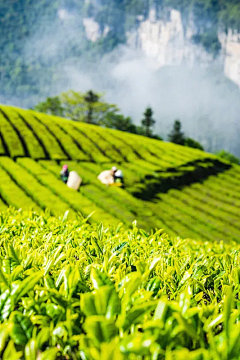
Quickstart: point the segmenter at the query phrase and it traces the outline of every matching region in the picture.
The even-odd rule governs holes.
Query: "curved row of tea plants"
[[[91,214],[90,222],[102,220],[106,223],[114,224],[121,222],[128,226],[136,219],[143,229],[164,228],[169,235],[208,240],[240,240],[239,216],[240,190],[240,171],[238,166],[232,166],[212,155],[201,151],[117,131],[67,120],[34,112],[6,106],[0,106],[0,122],[1,126],[0,145],[0,164],[2,175],[0,182],[0,200],[2,209],[9,205],[18,208],[49,209],[52,214],[57,215],[69,210],[69,216],[87,216]],[[124,172],[126,189],[105,187],[97,179],[97,175],[103,170],[110,169],[114,165],[119,166]],[[72,192],[59,179],[60,167],[65,163],[69,164],[71,170],[77,170],[84,180],[79,193]]]
[[[100,128],[96,126],[73,122],[68,120],[31,111],[1,105],[0,110],[1,134],[6,148],[4,153],[14,158],[23,156],[38,159],[47,159],[62,160],[67,159],[88,161],[92,160],[99,163],[109,162],[113,161],[119,163],[128,161],[133,162],[143,159],[159,166],[175,166],[188,161],[193,161],[200,158],[208,158],[211,156],[194,149],[187,149],[183,151],[180,146],[169,144],[162,144],[162,142],[131,134],[124,133],[124,139],[122,133],[118,131]]]
[[[144,208],[146,212],[151,211],[151,217],[159,221],[162,227],[171,233],[177,234],[183,236],[195,238],[200,238],[208,240],[221,239],[229,240],[234,239],[238,242],[240,237],[239,228],[239,217],[240,203],[236,202],[230,207],[223,197],[220,203],[214,203],[214,192],[208,193],[208,197],[204,199],[201,196],[201,189],[205,190],[205,183],[215,183],[216,175],[206,180],[201,185],[197,184],[198,188],[197,192],[193,192],[195,184],[178,190],[171,190],[166,194],[158,194],[157,202],[144,201]],[[108,189],[97,182],[96,178],[98,173],[105,168],[97,164],[85,163],[78,164],[69,161],[70,168],[78,170],[80,174],[82,173],[84,178],[88,178],[91,184],[96,184],[100,188],[107,193],[108,196],[112,196],[117,199],[119,193],[122,199],[121,205],[125,205],[125,194],[135,200],[135,203],[132,202],[132,209],[136,209],[136,218],[140,220],[143,215],[138,212],[137,200],[130,194],[126,194],[129,190],[128,186],[123,194],[123,189]],[[123,164],[122,168],[127,178],[132,179],[137,182],[137,175],[135,169],[130,169],[127,165]],[[227,188],[229,183],[226,181],[222,187]],[[146,170],[139,168],[140,173],[142,170],[144,176]],[[217,190],[215,194],[220,194]],[[224,174],[228,174],[227,170]]]
[[[122,168],[127,179],[131,179],[135,184],[124,189],[108,187],[101,184],[97,179],[97,175],[112,164],[100,165],[88,162],[78,162],[67,161],[70,169],[75,170],[83,177],[83,183],[78,194],[67,187],[60,181],[59,174],[61,166],[51,161],[43,160],[38,163],[31,158],[18,158],[17,163],[6,157],[0,157],[0,164],[2,175],[0,184],[1,196],[5,204],[20,208],[44,209],[49,208],[52,214],[59,215],[69,209],[71,216],[81,215],[86,216],[93,213],[90,222],[101,220],[109,224],[114,224],[121,222],[129,226],[134,220],[138,221],[139,226],[147,230],[158,228],[164,228],[169,235],[200,239],[211,240],[239,241],[240,235],[239,219],[240,201],[236,196],[238,188],[237,183],[234,190],[226,190],[229,195],[223,197],[219,194],[218,181],[221,182],[221,189],[228,189],[228,171],[224,172],[225,180],[222,175],[210,177],[201,184],[198,183],[178,190],[171,190],[166,193],[157,193],[154,201],[143,201],[133,196],[131,190],[142,185],[139,177],[141,172],[143,180],[149,170],[140,168],[137,173],[134,165],[122,164]],[[234,170],[230,169],[230,175],[233,179]]]

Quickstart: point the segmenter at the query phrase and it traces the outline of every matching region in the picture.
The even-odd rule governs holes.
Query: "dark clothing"
[[[62,181],[66,184],[68,180],[69,174],[69,170],[61,170],[60,175]]]
[[[115,176],[114,174],[114,181],[115,183],[120,182],[124,188],[124,178],[121,176]]]
[[[114,176],[114,182],[117,182],[117,180],[121,180],[119,181],[123,183],[124,182],[123,177],[118,176]]]

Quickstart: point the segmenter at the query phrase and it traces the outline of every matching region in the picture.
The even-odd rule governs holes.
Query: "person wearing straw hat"
[[[114,165],[111,170],[106,170],[100,173],[98,177],[98,180],[102,182],[102,183],[106,185],[110,185],[114,184],[114,176],[117,170],[117,169]]]

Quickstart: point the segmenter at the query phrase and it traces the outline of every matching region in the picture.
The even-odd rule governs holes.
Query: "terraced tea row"
[[[0,157],[0,163],[3,180],[0,184],[1,195],[4,203],[19,208],[25,208],[44,209],[49,208],[53,214],[58,215],[70,209],[70,217],[75,217],[78,213],[86,217],[93,212],[92,221],[116,224],[120,222],[128,226],[136,219],[140,227],[147,230],[155,228],[163,228],[172,236],[178,235],[184,237],[209,240],[224,240],[228,241],[232,239],[239,241],[240,235],[239,215],[240,207],[240,200],[235,197],[238,188],[229,192],[227,197],[220,199],[219,186],[214,179],[221,181],[222,187],[227,188],[228,180],[224,181],[221,175],[210,177],[201,184],[198,183],[178,190],[171,190],[165,194],[158,193],[154,201],[142,201],[136,198],[129,192],[129,188],[123,189],[103,186],[97,179],[97,175],[108,166],[86,162],[79,163],[71,161],[68,162],[69,168],[77,171],[83,178],[83,182],[80,192],[77,193],[68,188],[60,181],[59,176],[60,165],[53,161],[43,160],[38,162],[28,158],[18,158],[17,163],[7,157]],[[240,174],[238,167],[224,172],[224,176],[228,179],[228,171],[232,179]],[[134,168],[126,166],[129,177],[139,181]],[[143,174],[147,171],[143,169]]]
[[[0,121],[1,125],[0,144],[0,166],[1,170],[0,191],[0,210],[10,206],[17,208],[49,209],[53,215],[61,215],[69,210],[69,217],[86,216],[92,214],[90,221],[103,222],[116,225],[120,222],[129,227],[135,219],[143,229],[165,228],[169,235],[208,240],[240,240],[239,214],[240,206],[240,167],[228,164],[215,156],[197,150],[114,130],[106,129],[96,126],[79,123],[56,117],[0,105]],[[97,175],[103,170],[110,169],[113,165],[120,166],[125,176],[125,189],[104,186],[97,179]],[[61,182],[59,177],[60,167],[66,162],[71,170],[76,170],[84,180],[79,192],[74,192]]]
[[[100,127],[71,121],[53,116],[49,116],[39,113],[6,106],[0,106],[1,137],[0,140],[0,155],[5,155],[13,158],[22,157],[30,157],[34,159],[71,160],[90,161],[101,163],[107,163],[113,161],[117,163],[128,162],[139,164],[139,161],[143,160],[155,165],[159,168],[174,166],[201,158],[211,158],[211,155],[191,149],[182,150],[180,146],[176,146],[172,144],[168,144],[127,133],[124,133],[124,140],[121,132],[114,130],[104,129]]]
[[[93,212],[95,211],[97,215],[92,214],[92,221],[99,222],[102,218],[105,223],[114,224],[120,223],[119,221],[109,215],[95,205],[81,194],[75,192],[67,187],[58,179],[51,177],[51,173],[45,171],[42,167],[32,160],[28,158],[18,160],[23,166],[6,157],[0,157],[0,162],[1,172],[5,181],[0,183],[1,196],[7,204],[16,208],[33,208],[34,210],[43,209],[50,209],[51,213],[55,215],[61,215],[70,209],[69,217],[75,217],[78,213],[85,217],[89,216]],[[27,171],[24,167],[24,164],[26,168],[30,161],[32,172]],[[38,176],[35,176],[34,169],[38,169]]]

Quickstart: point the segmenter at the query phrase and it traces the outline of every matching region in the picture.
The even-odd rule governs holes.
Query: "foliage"
[[[160,136],[153,134],[151,127],[156,123],[152,118],[153,112],[151,108],[147,108],[144,114],[145,117],[142,121],[142,126],[135,125],[130,117],[126,117],[119,113],[119,110],[116,105],[107,103],[103,99],[102,95],[94,92],[90,90],[85,94],[71,90],[61,94],[60,97],[47,98],[46,102],[43,102],[35,106],[34,110],[49,114],[69,118],[75,121],[80,121],[92,124],[100,125],[106,127],[119,130],[150,137],[161,140]]]
[[[90,90],[85,94],[84,99],[86,101],[87,105],[87,109],[86,122],[89,123],[93,123],[93,119],[94,105],[99,102],[99,95],[94,93],[92,90]]]
[[[239,166],[240,162],[240,159],[235,156],[229,152],[225,151],[226,150],[223,150],[219,151],[216,155],[232,163],[238,164]]]
[[[60,99],[59,96],[55,96],[57,97],[48,97],[45,102],[42,102],[36,105],[34,109],[37,111],[52,115],[60,116],[64,116],[64,109],[63,107]]]
[[[51,98],[47,98],[46,102],[41,103],[35,106],[35,110],[38,111],[49,114],[66,117],[76,121],[83,121],[89,123],[93,123],[98,124],[102,121],[114,115],[118,110],[116,106],[107,103],[102,100],[102,95],[94,92],[90,90],[86,94],[70,90],[70,91],[63,93],[58,97]]]
[[[218,37],[218,34],[219,33],[210,31],[203,34],[201,34],[193,35],[192,39],[195,44],[201,44],[208,52],[213,54],[215,58],[218,55],[221,49],[221,44]]]
[[[198,142],[195,140],[191,138],[185,138],[185,140],[184,145],[189,147],[198,149],[204,151],[204,149],[202,145]]]
[[[181,122],[179,120],[175,120],[174,124],[173,129],[169,135],[168,134],[169,141],[179,145],[184,145],[185,143],[185,138],[184,134],[181,130]]]
[[[138,131],[137,126],[133,123],[131,118],[130,117],[126,117],[120,114],[113,114],[113,116],[104,118],[101,122],[101,125],[105,126],[109,128],[115,129],[132,133],[138,133]]]
[[[143,128],[146,136],[151,137],[152,133],[152,128],[156,122],[153,118],[153,110],[149,107],[145,110],[144,115],[144,117],[141,122]]]
[[[85,99],[85,95],[82,93],[80,93],[72,90],[61,94],[61,101],[63,105],[62,105],[65,111],[64,112],[65,117],[69,118],[76,121],[85,121],[86,114],[87,110],[87,105]]]
[[[3,359],[88,359],[169,359],[238,360],[240,339],[239,280],[238,266],[240,248],[234,243],[229,244],[204,242],[169,238],[162,230],[149,234],[139,229],[133,223],[133,229],[127,231],[120,226],[116,228],[105,228],[101,225],[88,225],[84,220],[72,222],[67,220],[67,215],[58,219],[45,214],[9,210],[0,214],[2,225],[0,239],[2,244],[0,276],[1,296],[1,343],[0,352]]]

